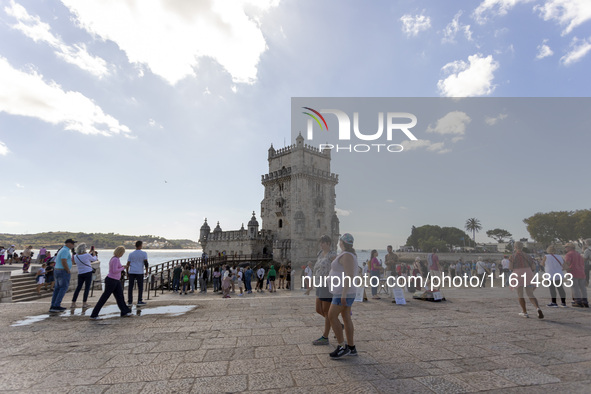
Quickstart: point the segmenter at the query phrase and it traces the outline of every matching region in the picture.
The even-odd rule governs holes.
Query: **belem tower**
[[[218,223],[212,232],[206,218],[200,230],[199,242],[204,252],[211,256],[223,253],[227,255],[262,254],[273,254],[273,260],[282,264],[289,263],[298,266],[309,261],[315,261],[319,246],[318,241],[322,235],[327,234],[332,238],[335,248],[339,235],[339,221],[335,209],[336,196],[335,189],[338,182],[338,175],[330,171],[331,154],[329,149],[320,150],[305,143],[301,133],[292,145],[276,150],[272,144],[268,151],[269,173],[262,175],[261,183],[264,187],[264,196],[260,207],[261,229],[254,210],[246,228],[242,225],[239,230],[223,231]]]

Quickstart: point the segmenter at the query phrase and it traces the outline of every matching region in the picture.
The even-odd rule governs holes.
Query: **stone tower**
[[[276,150],[271,146],[268,152],[269,172],[262,176],[262,183],[265,189],[261,207],[262,228],[272,231],[274,237],[273,256],[275,261],[292,262],[295,268],[308,261],[315,261],[318,250],[318,239],[325,234],[331,237],[335,247],[339,234],[339,222],[335,210],[336,193],[335,188],[338,182],[338,175],[330,172],[331,155],[329,149],[321,151],[317,148],[303,143],[304,139],[301,134],[296,139],[296,144]]]

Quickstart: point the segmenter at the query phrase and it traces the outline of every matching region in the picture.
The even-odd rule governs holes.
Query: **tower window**
[[[320,228],[321,226],[321,222],[318,218],[317,223],[317,228]]]
[[[282,228],[283,227],[283,223],[282,219],[279,219],[278,226],[280,228]]]

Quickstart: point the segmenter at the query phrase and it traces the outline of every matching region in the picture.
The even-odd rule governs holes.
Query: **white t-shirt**
[[[555,273],[563,277],[562,267],[564,263],[563,257],[559,255],[553,254],[555,255],[547,254],[545,256],[545,272],[549,274],[553,277]]]
[[[259,279],[263,279],[264,277],[265,272],[264,268],[259,268],[257,271],[257,276]]]
[[[306,277],[312,277],[312,273],[313,273],[312,269],[308,266],[307,265],[304,272]]]
[[[144,265],[144,261],[147,261],[148,259],[147,253],[144,250],[137,249],[130,253],[127,260],[130,264],[129,269],[129,274],[144,274],[145,269]]]
[[[480,261],[476,262],[477,274],[483,274],[485,273],[485,269],[486,265],[484,262]]]
[[[78,268],[78,274],[83,274],[87,273],[92,272],[92,268],[91,263],[97,261],[97,258],[87,253],[79,255],[75,255],[74,261],[76,264]]]
[[[501,263],[502,267],[502,269],[508,270],[509,268],[510,261],[507,259],[502,259]]]

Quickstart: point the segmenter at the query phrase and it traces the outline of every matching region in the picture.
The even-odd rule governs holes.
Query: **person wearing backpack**
[[[190,283],[189,282],[191,273],[189,267],[185,265],[181,275],[182,279],[182,288],[181,295],[183,292],[186,296],[187,292],[187,291],[190,287]]]

